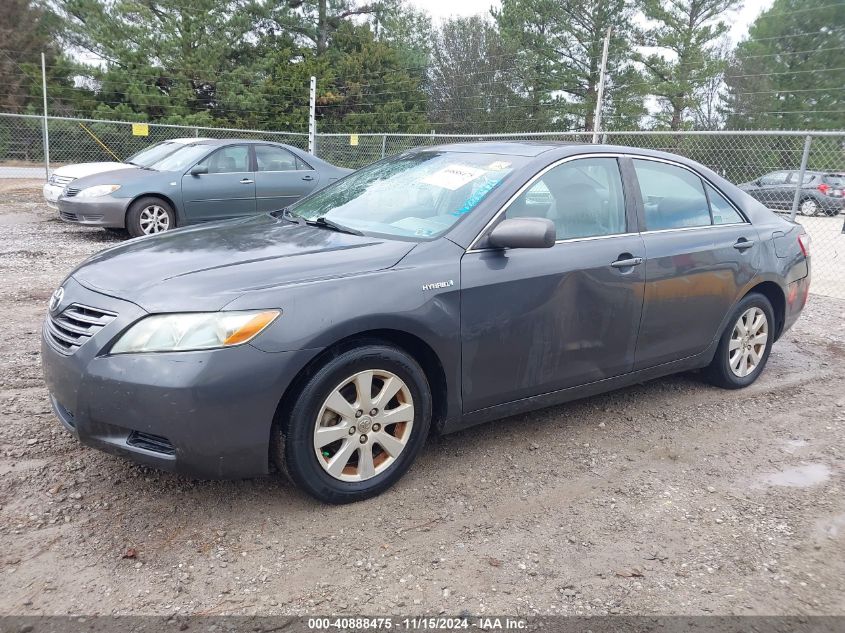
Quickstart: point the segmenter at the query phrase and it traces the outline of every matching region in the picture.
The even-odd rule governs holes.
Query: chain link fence
[[[845,199],[845,132],[667,132],[635,131],[603,133],[601,141],[605,143],[660,150],[682,155],[706,165],[730,181],[739,185],[770,208],[801,223],[811,236],[814,268],[813,292],[845,299],[845,234],[843,230]],[[69,163],[122,160],[141,149],[162,140],[185,137],[240,138],[276,141],[307,149],[308,134],[299,133],[151,124],[133,134],[133,123],[48,117],[50,169]],[[565,132],[485,135],[403,134],[393,133],[317,134],[316,155],[339,166],[357,168],[414,147],[483,140],[518,140],[591,143],[592,133]],[[44,179],[47,173],[43,139],[43,116],[0,114],[0,178],[25,178]]]
[[[163,124],[136,124],[125,122],[47,117],[49,165],[51,169],[73,163],[108,161],[122,161],[144,148],[165,140],[188,137],[205,138],[257,139],[285,143],[307,150],[308,136],[304,133],[280,132],[194,126],[183,126]],[[43,137],[43,116],[0,114],[0,178],[47,178]]]

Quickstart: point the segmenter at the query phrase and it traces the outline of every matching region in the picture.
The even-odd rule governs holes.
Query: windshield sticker
[[[460,216],[471,211],[485,196],[501,182],[501,178],[495,178],[484,183],[469,197],[461,208],[457,211],[452,213],[453,216]]]
[[[475,167],[453,164],[431,174],[421,180],[421,182],[454,191],[485,174],[485,170]]]
[[[501,161],[495,161],[486,167],[491,171],[499,171],[507,169],[511,166],[511,162]]]

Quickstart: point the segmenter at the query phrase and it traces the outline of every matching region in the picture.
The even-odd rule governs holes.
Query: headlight
[[[113,184],[111,185],[102,185],[94,186],[82,189],[77,195],[78,198],[88,198],[105,196],[120,189],[120,185]]]
[[[276,309],[266,311],[239,311],[204,313],[185,313],[148,316],[140,320],[121,336],[111,349],[112,354],[143,352],[185,351],[229,347],[248,342],[273,322],[282,313]]]

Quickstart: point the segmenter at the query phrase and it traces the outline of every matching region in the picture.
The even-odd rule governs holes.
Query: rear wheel
[[[145,197],[137,200],[130,205],[126,220],[126,228],[132,237],[138,237],[160,233],[175,228],[176,224],[175,212],[169,203],[159,198],[151,197]]]
[[[800,204],[799,209],[801,214],[805,216],[815,216],[819,210],[819,206],[817,202],[811,198],[803,200]]]
[[[753,293],[743,298],[736,307],[721,338],[713,360],[706,371],[711,382],[724,388],[736,389],[750,385],[758,378],[767,363],[774,337],[774,313],[770,302],[764,295]]]
[[[424,444],[431,423],[431,393],[424,372],[415,360],[399,349],[385,345],[371,344],[347,351],[330,360],[308,381],[291,410],[287,428],[275,430],[274,456],[277,466],[286,471],[293,481],[314,497],[328,503],[347,503],[375,496],[393,485],[408,469]]]

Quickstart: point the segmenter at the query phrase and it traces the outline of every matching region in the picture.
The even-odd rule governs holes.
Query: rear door
[[[550,249],[507,249],[483,248],[471,248],[461,259],[462,400],[466,412],[627,373],[632,368],[644,288],[643,243],[636,229],[634,205],[628,206],[616,157],[590,157],[566,161],[539,174],[505,209],[501,218],[540,217],[555,221],[558,242]]]
[[[192,175],[189,170],[182,178],[182,194],[186,216],[189,223],[227,219],[256,213],[255,173],[252,168],[251,148],[248,144],[227,145],[216,150],[196,164],[208,168],[208,173]]]
[[[256,185],[257,210],[261,212],[277,210],[289,206],[312,191],[319,184],[319,173],[284,148],[273,145],[255,145],[256,167],[255,179]]]
[[[718,190],[689,168],[669,161],[637,157],[632,159],[639,197],[639,211],[646,256],[645,277],[645,296],[634,369],[638,370],[695,355],[705,350],[717,335],[722,320],[758,267],[759,243],[755,229]]]

